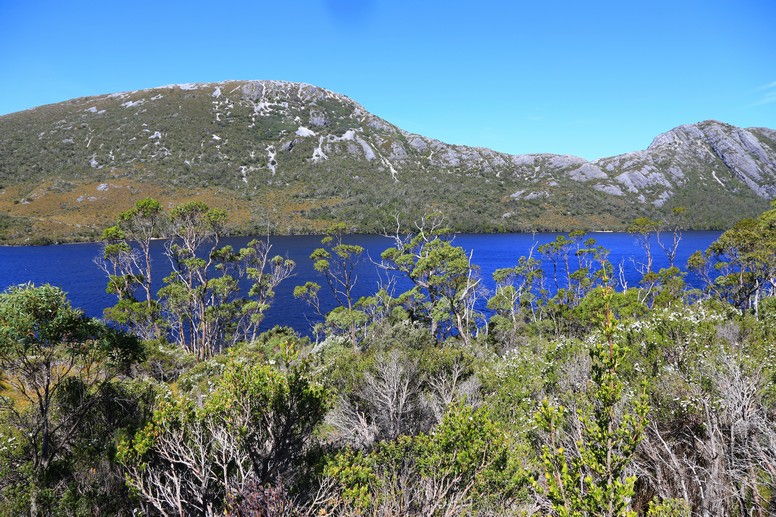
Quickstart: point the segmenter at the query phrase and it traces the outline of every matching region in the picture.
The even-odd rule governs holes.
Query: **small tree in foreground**
[[[106,403],[105,394],[114,378],[141,357],[142,351],[136,339],[118,332],[84,316],[82,312],[71,307],[64,292],[58,288],[47,285],[37,287],[30,284],[11,288],[0,295],[0,365],[3,383],[0,387],[0,430],[6,440],[0,451],[0,469],[3,473],[0,488],[3,498],[12,498],[21,504],[25,504],[31,515],[48,514],[78,473],[72,465],[78,447],[88,442],[93,454],[98,451],[99,436],[88,435],[96,427],[94,415],[98,407]],[[114,422],[120,422],[120,415],[116,413]]]
[[[608,286],[603,288],[604,306],[601,324],[602,341],[593,345],[589,352],[592,359],[590,401],[579,410],[573,412],[562,406],[553,405],[545,400],[541,405],[536,415],[538,426],[549,435],[548,443],[542,446],[541,457],[544,473],[533,482],[539,495],[548,501],[554,515],[565,517],[604,516],[636,516],[629,506],[634,492],[635,476],[627,476],[627,469],[641,440],[647,421],[648,406],[643,395],[637,399],[632,409],[623,409],[625,385],[619,371],[627,350],[614,340],[614,320],[610,305],[613,290]],[[569,441],[562,434],[567,424],[578,429],[578,438]]]

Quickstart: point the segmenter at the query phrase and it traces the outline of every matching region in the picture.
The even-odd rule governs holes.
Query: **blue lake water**
[[[0,291],[11,285],[27,282],[38,284],[49,283],[60,287],[67,292],[73,305],[81,308],[90,316],[101,317],[104,308],[115,303],[115,297],[105,293],[105,276],[92,260],[100,253],[101,245],[97,243],[62,245],[0,247]],[[313,314],[309,307],[292,296],[293,288],[308,281],[323,283],[323,279],[312,267],[309,255],[320,244],[320,236],[279,236],[271,238],[272,252],[293,259],[297,265],[293,276],[277,288],[277,297],[262,326],[268,328],[278,324],[290,326],[303,333],[308,333]],[[514,233],[510,234],[460,234],[455,237],[454,243],[472,253],[472,262],[479,266],[484,287],[491,290],[494,286],[491,274],[498,268],[513,266],[521,255],[526,255],[534,245],[552,241],[558,233],[540,233],[536,234]],[[633,263],[643,261],[643,251],[633,236],[625,233],[590,233],[597,243],[610,250],[609,259],[614,265],[623,263],[627,281],[631,286],[636,284],[640,276]],[[684,233],[679,248],[676,263],[683,268],[689,255],[695,251],[704,249],[719,236],[720,232],[694,231]],[[372,294],[385,274],[366,258],[360,265],[356,296]],[[393,242],[381,236],[353,235],[345,240],[365,247],[372,259],[379,260],[380,253]],[[169,264],[162,254],[164,244],[158,240],[154,245],[155,278],[161,280],[169,271]],[[667,264],[666,258],[658,246],[653,246],[655,270]],[[238,248],[249,241],[248,237],[224,238],[222,242]],[[331,309],[334,305],[334,299],[322,288],[321,297],[324,307]],[[398,292],[407,288],[407,281],[398,283]],[[689,274],[687,282],[696,285],[698,280]]]

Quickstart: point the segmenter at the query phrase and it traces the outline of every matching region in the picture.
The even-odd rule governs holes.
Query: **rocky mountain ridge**
[[[776,194],[776,131],[766,128],[740,128],[712,120],[684,125],[657,136],[647,149],[591,161],[572,156],[549,154],[510,155],[483,148],[448,144],[403,130],[374,115],[344,95],[311,85],[278,81],[227,81],[219,83],[184,84],[75,99],[0,117],[0,236],[7,241],[23,241],[41,230],[56,240],[92,238],[98,228],[135,199],[151,194],[172,203],[196,198],[231,209],[237,231],[269,226],[282,233],[318,231],[334,220],[344,220],[360,231],[378,231],[398,214],[409,220],[433,209],[443,212],[455,229],[468,231],[619,229],[636,216],[666,217],[676,205],[692,208],[682,225],[698,228],[726,227],[740,217],[758,213]]]

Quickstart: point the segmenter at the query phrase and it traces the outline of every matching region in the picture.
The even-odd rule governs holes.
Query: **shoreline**
[[[626,229],[586,230],[558,230],[539,229],[535,230],[493,231],[452,231],[452,235],[496,235],[519,234],[525,235],[536,234],[568,234],[575,231],[582,231],[583,235],[594,234],[613,234],[620,233],[625,234],[629,233]],[[37,247],[94,244],[101,244],[101,240],[69,240],[63,241],[28,243],[19,242],[5,243],[0,243],[0,248],[27,247]],[[234,232],[225,234],[220,238],[252,237],[256,238],[261,237],[316,237],[325,235],[325,232],[276,233],[260,235],[254,233]],[[724,232],[728,228],[682,228],[679,232]],[[378,237],[385,237],[385,234],[355,231],[346,235],[352,235]],[[151,240],[165,240],[165,238],[154,238]],[[666,230],[659,233],[671,233]]]

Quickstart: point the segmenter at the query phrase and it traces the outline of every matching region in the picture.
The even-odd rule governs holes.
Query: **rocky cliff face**
[[[638,215],[662,216],[679,204],[692,208],[684,223],[696,227],[719,227],[762,210],[776,194],[776,131],[764,128],[743,129],[714,121],[682,126],[657,136],[648,149],[589,162],[573,156],[545,154],[509,155],[482,148],[452,145],[405,131],[372,114],[347,97],[312,85],[274,81],[232,81],[208,84],[185,84],[78,99],[0,117],[0,230],[7,240],[19,240],[38,230],[58,238],[87,237],[136,198],[152,194],[172,202],[197,198],[232,209],[237,224],[248,231],[250,222],[271,223],[281,232],[318,230],[334,219],[346,220],[359,230],[377,231],[398,213],[410,219],[430,210],[441,210],[459,230],[594,229],[619,228]]]

